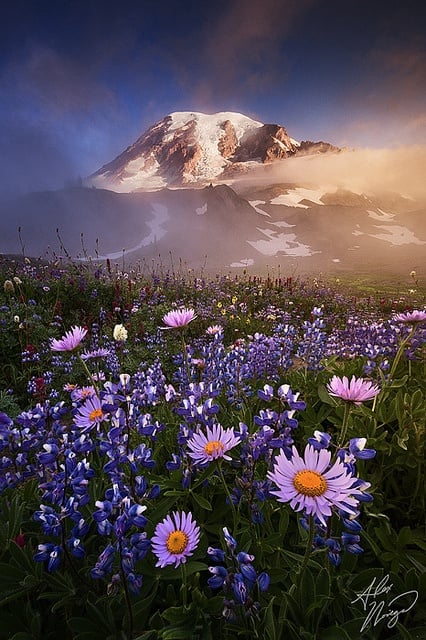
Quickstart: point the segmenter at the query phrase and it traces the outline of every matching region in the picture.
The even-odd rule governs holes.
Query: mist
[[[419,145],[392,149],[370,149],[348,150],[333,154],[298,157],[288,159],[264,167],[253,174],[253,182],[271,182],[271,181],[319,186],[327,190],[346,189],[356,193],[377,194],[395,192],[409,198],[426,200],[425,170],[426,166],[426,146]]]

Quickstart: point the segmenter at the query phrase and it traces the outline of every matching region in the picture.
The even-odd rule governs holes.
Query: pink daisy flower
[[[164,328],[178,328],[183,327],[187,325],[193,320],[197,317],[193,308],[183,308],[178,310],[174,310],[169,312],[163,316],[163,322],[168,326]]]
[[[152,551],[157,556],[158,560],[156,566],[162,568],[167,565],[174,564],[175,568],[180,564],[186,562],[187,557],[192,555],[198,544],[200,533],[200,529],[196,522],[192,519],[192,514],[183,512],[174,512],[172,518],[169,514],[161,523],[157,524],[151,542]]]
[[[348,377],[345,376],[341,378],[335,375],[327,385],[327,390],[330,395],[357,404],[373,399],[380,392],[380,388],[375,384],[370,381],[353,376],[349,382]]]
[[[296,511],[305,510],[307,515],[315,516],[326,526],[325,518],[330,517],[334,507],[350,515],[356,514],[359,501],[356,497],[363,493],[355,487],[359,480],[350,474],[342,462],[338,459],[330,468],[331,452],[325,449],[316,450],[309,444],[305,447],[304,460],[293,445],[292,450],[292,458],[288,459],[283,451],[276,457],[273,471],[268,472],[267,477],[274,482],[278,488],[270,492],[281,502],[289,502],[292,509]]]
[[[51,350],[56,351],[73,351],[81,344],[82,340],[86,337],[87,333],[87,329],[79,326],[73,326],[70,331],[66,332],[64,336],[60,339],[50,339],[50,346]]]
[[[232,458],[225,453],[240,443],[240,438],[235,436],[232,428],[224,430],[220,424],[214,424],[212,428],[206,426],[206,434],[200,431],[195,432],[187,442],[187,446],[189,450],[189,455],[197,464],[205,465],[214,460],[221,458],[230,461]]]
[[[394,320],[405,323],[420,323],[426,321],[426,311],[418,310],[412,310],[414,311],[409,311],[402,313],[397,314],[394,316]]]

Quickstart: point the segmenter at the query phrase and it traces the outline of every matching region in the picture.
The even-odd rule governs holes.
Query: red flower
[[[26,543],[25,535],[23,533],[19,533],[13,540],[17,546],[21,548],[25,547]]]

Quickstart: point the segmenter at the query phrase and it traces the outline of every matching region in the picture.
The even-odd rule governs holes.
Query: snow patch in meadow
[[[297,225],[287,223],[286,221],[277,221],[270,224],[280,228],[289,228],[294,227]]]
[[[162,225],[171,218],[168,213],[168,209],[166,206],[156,203],[151,204],[153,216],[155,217],[152,220],[146,221],[146,225],[150,228],[150,233],[146,236],[136,245],[131,248],[125,248],[119,251],[99,256],[100,259],[108,259],[113,260],[122,258],[124,252],[125,255],[136,251],[141,248],[149,245],[157,241],[166,234],[166,230]]]
[[[371,218],[381,221],[391,221],[395,216],[394,214],[388,213],[378,208],[377,209],[376,211],[371,210],[367,210],[367,212]]]
[[[407,244],[412,244],[421,245],[426,244],[426,242],[419,239],[415,236],[413,232],[405,227],[396,225],[375,225],[377,229],[382,229],[387,233],[369,234],[371,236],[388,242],[395,246],[399,246]]]
[[[271,204],[278,205],[284,205],[286,206],[303,208],[307,209],[309,206],[300,202],[305,199],[319,205],[325,205],[320,199],[325,193],[323,189],[318,189],[316,190],[299,187],[296,188],[288,190],[287,194],[282,194],[271,200]]]
[[[203,207],[196,208],[196,214],[199,215],[204,215],[207,211],[207,207],[208,207],[207,203],[203,203],[205,204],[201,206]]]
[[[254,265],[254,260],[250,258],[245,258],[247,259],[241,259],[240,261],[231,263],[229,266],[231,267],[238,268],[243,268]]]
[[[296,234],[280,233],[272,229],[257,229],[269,239],[253,241],[247,241],[251,246],[264,255],[272,256],[278,253],[284,253],[287,255],[302,257],[306,257],[321,252],[314,251],[307,245],[300,243],[296,238]]]
[[[268,213],[258,207],[257,205],[261,204],[265,206],[266,202],[261,200],[256,200],[254,201],[249,201],[249,204],[259,213],[264,216],[271,217]]]

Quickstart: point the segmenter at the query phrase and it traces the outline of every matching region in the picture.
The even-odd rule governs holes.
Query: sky
[[[209,1],[162,0],[7,0],[2,7],[0,26],[0,192],[13,193],[45,188],[60,188],[68,180],[89,175],[121,153],[149,127],[172,111],[237,111],[265,123],[281,124],[297,140],[323,140],[351,148],[392,149],[426,144],[426,10],[423,2],[386,0],[213,0]]]

